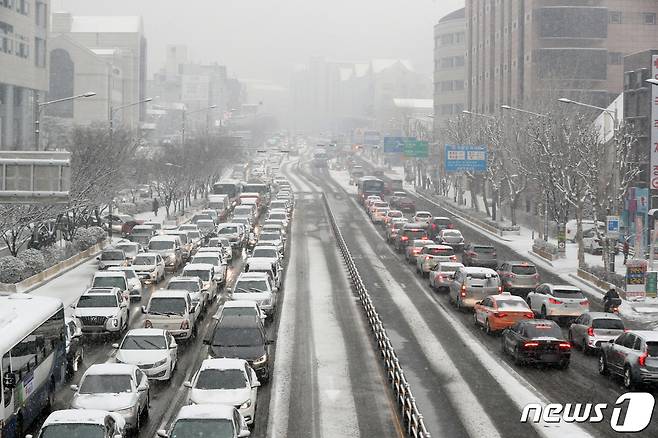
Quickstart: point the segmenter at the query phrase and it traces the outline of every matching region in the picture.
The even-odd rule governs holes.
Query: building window
[[[36,25],[43,28],[47,28],[47,16],[48,18],[47,9],[47,4],[41,1],[37,1],[35,5],[35,21]]]
[[[440,67],[443,69],[449,69],[454,67],[454,58],[452,57],[447,57],[441,59]]]
[[[619,52],[609,52],[609,64],[614,65],[621,65],[623,61],[623,53]]]
[[[0,52],[8,54],[13,54],[13,26],[10,25],[4,22],[0,22]]]
[[[446,92],[454,90],[453,89],[453,81],[442,81],[441,83],[440,81],[441,90],[442,92]]]
[[[643,21],[644,24],[649,25],[656,25],[656,13],[642,13]]]
[[[15,0],[16,6],[16,11],[24,15],[28,15],[29,13],[29,4],[28,0]]]
[[[39,38],[35,38],[35,67],[46,68],[46,40]]]
[[[19,35],[16,39],[17,40],[16,51],[16,55],[19,57],[24,58],[24,59],[29,57],[30,55],[29,44],[27,38]]]
[[[620,11],[609,11],[609,23],[614,24],[621,24],[622,22],[622,12]]]
[[[14,5],[14,0],[0,0],[0,6],[2,6],[6,8],[10,8],[13,9]]]
[[[462,67],[465,65],[465,61],[463,56],[457,56],[455,57],[454,58],[454,67]]]
[[[454,80],[454,84],[453,86],[455,91],[463,90],[464,88],[464,82],[461,80]]]
[[[458,44],[459,43],[463,43],[465,40],[465,34],[464,32],[454,33],[454,43]]]
[[[446,45],[453,44],[454,40],[453,34],[445,34],[441,36],[441,45]]]

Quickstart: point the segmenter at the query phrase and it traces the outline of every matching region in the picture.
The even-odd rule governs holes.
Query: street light
[[[35,132],[35,148],[37,151],[40,150],[40,119],[41,109],[46,106],[53,104],[77,99],[82,98],[87,98],[95,96],[97,94],[94,92],[87,92],[78,95],[67,97],[45,102],[39,102],[39,97],[38,92],[35,95],[34,116]]]
[[[152,101],[153,99],[149,97],[136,102],[131,103],[123,105],[116,107],[110,106],[108,115],[109,119],[109,146],[111,152],[113,149],[113,142],[114,120],[116,112],[126,108],[138,105]],[[113,204],[113,196],[110,200],[108,209],[109,223],[109,227],[108,234],[110,240],[113,236],[112,224]]]
[[[547,115],[531,111],[519,108],[513,107],[509,105],[501,105],[501,109],[506,110],[519,112],[535,116],[544,118],[548,118],[548,116]]]
[[[618,127],[618,121],[617,110],[610,110],[610,109],[597,106],[581,102],[576,101],[566,98],[559,98],[558,101],[562,103],[585,107],[598,110],[610,116],[612,120],[613,124],[613,131],[616,131]]]
[[[462,113],[468,115],[486,118],[495,120],[496,118],[493,116],[488,115],[474,112],[467,110],[463,110]]]
[[[658,86],[658,79],[657,79],[649,78],[651,79],[646,79],[645,82],[652,85],[657,86]]]
[[[182,122],[181,141],[181,145],[184,149],[185,145],[185,139],[186,121],[187,115],[201,112],[205,111],[209,111],[213,109],[217,108],[217,105],[212,105],[210,106],[205,108],[199,109],[192,111],[188,112],[184,107],[182,114]]]

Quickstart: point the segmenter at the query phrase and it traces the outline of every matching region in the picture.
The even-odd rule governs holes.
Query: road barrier
[[[427,430],[410,388],[391,342],[386,332],[385,328],[366,288],[347,245],[338,226],[325,194],[323,192],[322,196],[337,243],[347,268],[352,286],[357,292],[384,363],[388,380],[395,394],[397,404],[403,419],[405,432],[409,437],[420,438],[429,438],[430,434]]]

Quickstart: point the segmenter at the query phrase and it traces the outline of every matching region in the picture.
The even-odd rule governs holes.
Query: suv
[[[165,279],[165,263],[160,254],[152,253],[140,253],[135,257],[131,266],[142,281],[146,283],[158,283]]]
[[[524,261],[507,261],[502,264],[498,270],[499,275],[501,278],[503,290],[511,292],[516,295],[524,297],[531,291],[536,289],[539,285],[539,281],[540,277],[538,273],[535,265]]]
[[[449,301],[457,306],[458,309],[474,307],[477,302],[490,295],[499,294],[502,290],[498,274],[492,269],[480,267],[464,267],[457,270],[450,286],[449,297]]]
[[[481,244],[470,243],[465,245],[462,257],[462,263],[466,266],[477,266],[495,269],[497,268],[497,262],[496,251],[493,246]]]
[[[261,320],[253,315],[243,315],[239,316],[228,316],[221,319],[210,332],[208,337],[203,342],[208,346],[208,358],[238,358],[246,360],[256,373],[260,381],[265,382],[269,380],[270,370],[269,346],[272,342],[267,339]]]
[[[624,387],[629,390],[642,386],[647,386],[658,381],[658,332],[654,331],[633,330],[620,335],[613,341],[602,343],[599,359],[599,371],[601,375],[616,374],[622,376]]]
[[[438,244],[448,245],[452,247],[455,251],[459,251],[463,249],[464,243],[464,239],[462,234],[459,230],[453,229],[444,229],[439,232],[434,241]]]
[[[88,287],[93,288],[118,288],[127,299],[129,296],[129,287],[127,278],[125,273],[120,271],[103,271],[94,273],[91,283]]]
[[[574,346],[579,345],[585,354],[595,349],[599,349],[603,343],[611,341],[615,339],[625,331],[625,325],[621,318],[617,315],[609,313],[599,312],[587,312],[578,317],[569,328],[568,334],[569,340]]]
[[[99,334],[114,334],[120,337],[124,330],[128,330],[129,314],[129,303],[127,298],[120,289],[114,287],[110,288],[92,288],[85,291],[74,306],[74,315],[82,322],[82,333]]]
[[[228,290],[230,299],[256,301],[264,312],[269,316],[273,315],[276,302],[276,295],[277,289],[272,287],[270,279],[266,273],[260,272],[242,272],[239,276],[233,288]]]
[[[580,289],[570,285],[557,285],[544,283],[528,294],[526,299],[531,309],[543,319],[552,318],[574,319],[584,313],[589,311],[589,301],[583,294]]]
[[[184,267],[181,275],[188,277],[196,277],[200,278],[203,284],[203,293],[205,293],[209,302],[214,301],[218,296],[218,287],[216,279],[216,270],[214,266],[208,263],[190,263]]]
[[[241,250],[244,245],[247,238],[244,225],[236,223],[224,223],[219,225],[217,233],[218,237],[223,237],[227,238],[231,244],[232,248],[236,251]]]
[[[398,253],[403,253],[407,246],[411,244],[415,240],[423,239],[427,239],[427,233],[424,224],[416,223],[405,223],[400,229],[395,239],[394,245]]]
[[[416,257],[416,272],[424,276],[427,276],[434,266],[441,262],[456,262],[457,258],[452,247],[444,245],[429,244],[423,247],[419,254]]]
[[[148,245],[148,252],[156,253],[161,255],[165,262],[165,268],[169,270],[174,271],[182,265],[182,247],[180,238],[178,236],[168,235],[160,235],[152,238]]]
[[[114,248],[107,248],[101,252],[100,256],[96,258],[98,262],[98,268],[101,270],[105,269],[109,267],[120,266],[127,266],[127,259],[126,255],[123,250]]]
[[[171,279],[167,285],[167,290],[187,290],[190,294],[193,306],[198,318],[201,318],[203,314],[207,311],[207,307],[209,302],[209,298],[203,291],[203,283],[199,277],[193,276],[179,276],[171,278]]]
[[[430,221],[430,223],[428,228],[428,232],[430,239],[434,240],[440,231],[444,229],[449,229],[453,228],[453,225],[451,219],[447,217],[433,217]]]
[[[145,314],[144,328],[157,328],[167,330],[177,339],[189,339],[196,336],[197,330],[195,309],[192,303],[191,296],[187,290],[160,290],[152,293],[151,297],[147,306],[142,306],[141,310]]]

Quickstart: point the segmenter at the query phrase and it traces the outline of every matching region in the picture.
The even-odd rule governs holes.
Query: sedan
[[[453,229],[445,229],[440,231],[435,240],[437,244],[449,245],[456,251],[462,250],[464,245],[464,239],[462,234],[459,230]]]
[[[456,262],[457,258],[452,247],[445,245],[438,245],[433,244],[424,246],[419,254],[416,258],[416,272],[422,274],[423,276],[427,276],[434,266],[441,262]]]
[[[200,437],[242,438],[250,436],[250,432],[246,423],[235,407],[218,404],[212,405],[191,405],[181,407],[179,412],[173,421],[169,430],[161,429],[157,431],[157,438]]]
[[[406,261],[410,264],[415,264],[417,256],[420,254],[424,247],[428,246],[433,244],[433,242],[429,240],[425,239],[414,239],[405,249],[405,257]]]
[[[117,362],[136,365],[144,372],[148,378],[155,380],[169,380],[173,373],[177,363],[177,357],[178,347],[173,337],[166,330],[150,328],[152,329],[134,329],[129,331],[125,336],[121,344],[116,343],[111,346],[117,350],[115,357]]]
[[[161,255],[153,253],[139,253],[132,262],[132,267],[142,282],[149,283],[158,283],[165,279],[165,262]]]
[[[71,388],[75,393],[71,402],[71,408],[78,409],[101,409],[120,414],[125,420],[127,428],[135,432],[141,429],[142,422],[148,416],[149,402],[149,384],[147,376],[135,365],[111,363],[109,364],[95,364],[89,367],[82,377],[79,385],[71,385]]]
[[[115,413],[101,410],[89,409],[80,410],[76,409],[66,409],[52,412],[46,419],[37,433],[35,438],[68,437],[75,438],[79,437],[90,438],[120,438],[124,437],[125,421],[122,416]],[[24,438],[33,438],[33,435],[27,434]]]
[[[455,262],[440,262],[432,268],[432,269],[429,273],[429,284],[430,288],[436,291],[445,290],[449,290],[451,284],[454,278],[455,272],[464,267],[461,263]]]
[[[414,222],[418,223],[422,223],[428,226],[433,216],[429,211],[417,211],[411,220]]]
[[[247,424],[253,424],[257,398],[257,391],[260,384],[254,371],[244,359],[222,358],[220,359],[207,359],[203,361],[198,372],[194,376],[191,381],[184,382],[185,387],[189,387],[188,404],[222,404],[236,406],[244,418]]]
[[[502,292],[501,294],[488,296],[474,306],[474,320],[475,324],[484,328],[487,334],[491,334],[499,332],[512,326],[517,322],[522,320],[534,318],[534,314],[523,299],[512,295],[508,292]]]
[[[532,320],[520,320],[502,333],[502,347],[503,353],[510,354],[517,365],[528,363],[538,363],[553,364],[562,369],[569,368],[571,352],[571,344],[564,339],[560,327],[552,320]]]

